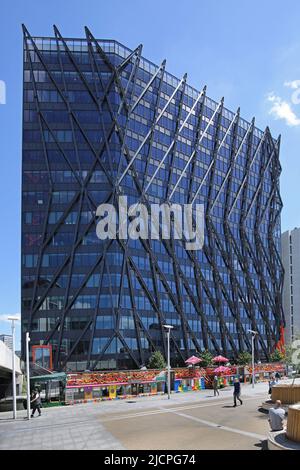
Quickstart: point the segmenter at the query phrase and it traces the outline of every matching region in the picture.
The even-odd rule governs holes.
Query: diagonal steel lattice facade
[[[268,359],[276,344],[284,321],[281,302],[283,271],[280,259],[280,214],[282,206],[279,188],[280,165],[279,160],[280,137],[274,140],[268,127],[263,131],[241,118],[239,108],[234,114],[225,108],[223,98],[217,103],[206,96],[206,86],[199,92],[187,84],[187,76],[178,79],[167,72],[165,60],[158,66],[142,58],[142,45],[131,51],[114,40],[97,40],[87,27],[84,39],[64,38],[55,26],[53,37],[35,38],[23,25],[24,40],[23,156],[22,181],[22,342],[23,352],[25,330],[30,332],[31,344],[52,344],[55,370],[84,370],[136,368],[146,364],[152,351],[159,350],[166,356],[166,340],[163,324],[171,324],[171,363],[179,366],[190,356],[206,349],[234,360],[241,351],[251,351],[250,329],[258,331],[256,342],[257,358]],[[120,195],[127,195],[130,203],[141,201],[148,207],[152,203],[204,204],[205,224],[205,242],[202,250],[190,251],[177,239],[99,240],[96,235],[96,209],[100,203],[115,203]]]

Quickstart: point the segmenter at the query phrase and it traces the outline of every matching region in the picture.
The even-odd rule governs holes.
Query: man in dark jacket
[[[234,385],[233,383],[234,389],[233,393],[234,401],[234,405],[232,406],[236,407],[237,405],[237,398],[242,406],[243,403],[241,399],[240,400],[241,386],[238,378],[235,378],[234,381]]]
[[[36,388],[32,393],[31,398],[31,403],[32,411],[31,418],[33,418],[36,410],[38,410],[38,416],[41,416],[41,409],[40,411],[41,405],[41,400],[39,392]]]

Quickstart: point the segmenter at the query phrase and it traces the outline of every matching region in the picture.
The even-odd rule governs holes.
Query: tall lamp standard
[[[13,402],[13,419],[16,419],[16,408],[17,410],[16,401],[16,385],[15,364],[15,321],[16,321],[20,320],[18,319],[20,318],[11,316],[7,319],[11,321],[12,337],[12,382]]]
[[[254,349],[254,342],[255,338],[258,333],[257,331],[248,329],[248,332],[251,333],[251,337],[252,355],[252,388],[254,388],[255,378],[255,372],[254,368],[255,366]]]
[[[27,388],[27,417],[29,421],[30,419],[30,379],[29,360],[29,343],[30,341],[29,332],[26,332],[26,368]]]
[[[170,399],[171,386],[170,371],[171,367],[170,369],[170,330],[174,328],[172,325],[163,325],[163,326],[167,331],[167,359],[168,377],[168,399]]]

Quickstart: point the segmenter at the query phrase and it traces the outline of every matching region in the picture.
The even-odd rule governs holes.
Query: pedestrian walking
[[[275,375],[276,382],[280,382],[279,381],[281,377],[279,372],[277,371]]]
[[[35,389],[32,393],[31,397],[31,401],[30,401],[32,408],[31,418],[33,418],[36,410],[38,411],[38,416],[41,416],[41,400],[40,395],[38,389]]]
[[[213,383],[214,396],[218,396],[217,395],[219,396],[218,383],[218,377],[216,376],[214,376]]]
[[[234,399],[234,403],[233,407],[236,407],[237,405],[237,398],[242,406],[243,403],[241,399],[240,400],[241,386],[238,378],[236,378],[235,377],[233,387],[234,385],[233,395]]]
[[[275,406],[269,409],[269,416],[268,420],[270,425],[271,431],[280,431],[284,429],[285,423],[285,410],[282,408],[280,400],[276,400],[275,405]]]

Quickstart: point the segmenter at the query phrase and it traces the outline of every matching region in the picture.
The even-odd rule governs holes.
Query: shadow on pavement
[[[262,450],[268,450],[268,443],[267,439],[262,441],[261,441],[258,443],[253,445],[256,447],[260,448]]]
[[[262,413],[266,415],[268,415],[268,410],[265,409],[261,407],[259,407],[258,410],[258,412]]]

